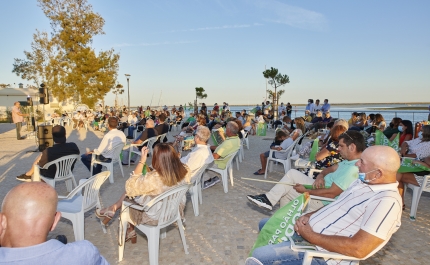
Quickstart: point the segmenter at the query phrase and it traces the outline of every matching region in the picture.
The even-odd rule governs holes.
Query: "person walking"
[[[23,119],[23,117],[28,116],[28,114],[25,114],[21,113],[20,108],[20,102],[16,101],[18,102],[15,102],[13,107],[12,108],[12,118],[13,122],[16,126],[16,130],[17,140],[21,140],[26,138],[25,137],[21,137],[21,131]]]

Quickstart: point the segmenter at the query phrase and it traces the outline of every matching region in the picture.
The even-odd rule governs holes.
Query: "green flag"
[[[415,159],[413,158],[408,158],[404,157],[401,162],[401,165],[398,171],[398,173],[409,173],[425,171],[430,171],[430,168],[427,167],[419,164],[414,164],[411,162]]]
[[[399,150],[399,137],[400,133],[397,134],[396,138],[392,141],[391,141],[384,135],[382,131],[378,130],[376,130],[375,135],[375,145],[378,145],[389,146],[393,148],[397,151]]]
[[[250,257],[254,250],[259,247],[269,245],[277,244],[289,240],[288,237],[294,235],[294,226],[297,219],[301,216],[302,212],[309,200],[309,193],[303,193],[289,203],[278,210],[266,223],[261,230],[257,239],[249,255]]]

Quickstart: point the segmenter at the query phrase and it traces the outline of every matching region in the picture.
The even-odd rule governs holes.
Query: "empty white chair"
[[[141,156],[141,151],[137,150],[133,148],[134,146],[139,147],[137,146],[142,146],[146,143],[147,143],[148,153],[150,155],[152,155],[153,151],[153,144],[157,141],[158,137],[159,136],[156,136],[149,138],[141,143],[139,144],[130,144],[128,163],[130,167],[131,155],[132,153],[136,154],[139,156]]]
[[[149,203],[144,206],[137,205],[124,201],[122,206],[119,227],[119,261],[122,261],[124,253],[125,238],[128,222],[132,223],[136,228],[144,233],[148,239],[149,265],[158,265],[159,249],[160,230],[170,225],[175,222],[177,223],[182,241],[185,253],[188,254],[188,248],[185,237],[184,230],[179,211],[179,205],[190,186],[189,184],[183,184],[181,185],[175,186],[151,200]],[[162,202],[157,226],[137,224],[134,223],[129,214],[129,208],[133,208],[142,211],[147,211],[159,202]],[[165,238],[165,232],[164,230],[162,237]]]
[[[191,181],[192,185],[189,191],[190,194],[195,216],[199,216],[199,203],[202,204],[202,180],[201,182],[204,173],[208,165],[204,165],[203,167],[199,169],[199,170],[195,175],[191,177]]]
[[[422,192],[430,192],[430,175],[427,175],[423,177],[422,183],[421,184],[419,180],[420,187],[412,184],[405,184],[405,191],[407,187],[408,187],[412,189],[413,193],[412,197],[412,201],[410,213],[410,218],[411,222],[416,220],[416,215],[419,202]]]
[[[238,152],[239,150],[236,151],[230,154],[223,158],[217,159],[218,161],[222,160],[226,160],[227,162],[226,167],[225,169],[213,168],[207,168],[207,170],[213,171],[220,174],[222,179],[223,189],[224,187],[224,192],[227,193],[228,191],[228,176],[230,176],[231,185],[233,186],[234,185],[233,176],[232,163],[234,158]]]
[[[93,152],[92,157],[90,171],[91,177],[93,174],[93,165],[95,164],[99,164],[106,167],[108,172],[110,172],[109,179],[110,183],[114,183],[114,179],[113,175],[114,171],[114,163],[117,163],[119,168],[120,168],[122,175],[123,178],[124,176],[121,160],[120,155],[124,146],[124,143],[120,143],[115,146],[113,146],[113,155],[111,161],[112,162],[105,162],[97,161],[95,158],[96,156]]]
[[[61,200],[58,202],[57,211],[61,212],[62,217],[67,219],[71,221],[74,231],[75,241],[84,240],[84,213],[96,207],[101,208],[99,197],[99,190],[102,185],[111,173],[108,171],[104,171],[88,179],[81,179],[80,184],[71,192],[66,196],[58,196]]]
[[[272,149],[270,149],[269,156],[267,159],[266,168],[264,177],[266,180],[267,176],[267,172],[271,172],[272,170],[272,164],[269,162],[278,162],[282,164],[284,168],[284,172],[287,173],[287,172],[291,167],[291,165],[290,158],[293,150],[298,141],[299,141],[300,137],[298,137],[287,149],[279,151]],[[273,157],[273,153],[277,153],[286,153],[287,158],[285,159],[281,159],[275,158]]]
[[[72,165],[80,155],[68,155],[47,163],[41,168],[37,165],[34,165],[34,173],[32,177],[32,181],[40,181],[41,179],[50,185],[55,188],[55,183],[59,181],[65,181],[67,190],[69,193],[74,187],[78,186],[76,184],[75,178],[72,172]],[[40,174],[40,169],[48,169],[51,165],[55,165],[56,169],[55,178],[49,178],[45,177]]]

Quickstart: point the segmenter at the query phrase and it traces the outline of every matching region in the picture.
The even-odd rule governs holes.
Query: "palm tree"
[[[124,92],[123,85],[122,85],[118,83],[115,88],[114,87],[112,91],[115,95],[115,108],[118,109],[118,94],[123,94]]]
[[[207,98],[207,94],[203,92],[205,92],[205,91],[203,87],[197,87],[195,88],[196,92],[196,98],[194,107],[194,111],[197,116],[198,110],[198,104],[197,102],[198,98],[202,99]]]
[[[268,83],[274,88],[274,91],[270,90],[266,90],[269,94],[269,98],[273,99],[273,104],[272,104],[274,115],[274,119],[277,119],[277,112],[279,99],[281,95],[285,92],[285,90],[281,90],[277,91],[277,88],[286,84],[290,82],[289,80],[289,76],[278,73],[278,69],[271,67],[271,69],[266,70],[262,73],[266,79],[269,79]]]

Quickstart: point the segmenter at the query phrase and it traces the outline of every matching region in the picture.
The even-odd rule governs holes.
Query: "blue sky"
[[[105,50],[112,47],[121,54],[118,82],[126,86],[125,73],[131,74],[130,83],[131,105],[148,105],[153,97],[153,105],[157,105],[162,90],[161,104],[181,104],[194,100],[194,87],[204,87],[208,95],[204,101],[208,104],[227,102],[231,104],[256,104],[265,98],[265,80],[262,74],[265,68],[276,67],[283,74],[289,74],[290,83],[283,87],[286,91],[280,101],[295,103],[306,103],[308,98],[329,98],[331,103],[378,102],[430,102],[430,1],[323,1],[229,0],[138,1],[88,0],[93,7],[105,20],[104,35],[95,37],[93,47],[97,50]],[[50,32],[50,24],[34,0],[0,1],[2,13],[0,53],[0,83],[30,83],[11,73],[14,58],[24,58],[23,50],[30,50],[32,35],[36,29]],[[106,104],[112,105],[114,96],[110,92],[106,98]],[[126,95],[123,99],[126,105]]]

